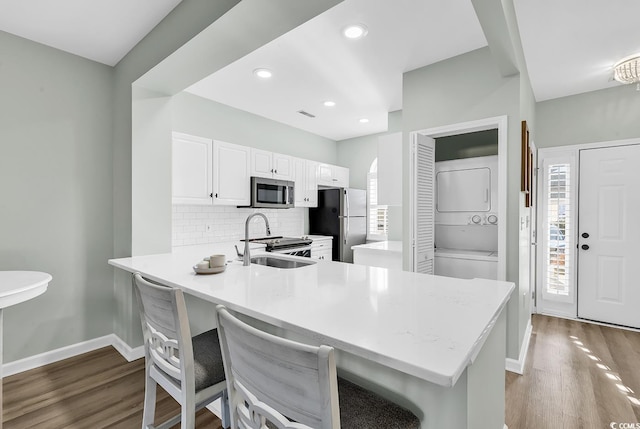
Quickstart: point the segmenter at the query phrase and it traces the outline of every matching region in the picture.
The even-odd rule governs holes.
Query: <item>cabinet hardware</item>
[[[213,193],[210,193],[210,198],[213,198],[214,194],[213,196]]]

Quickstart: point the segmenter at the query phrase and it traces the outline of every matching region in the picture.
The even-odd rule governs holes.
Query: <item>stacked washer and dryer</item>
[[[498,251],[498,156],[487,156],[435,162],[436,200],[435,223],[435,258],[434,273],[438,275],[467,279],[476,278],[497,279]]]

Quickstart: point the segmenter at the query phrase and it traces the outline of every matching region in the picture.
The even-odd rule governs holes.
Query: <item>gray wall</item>
[[[113,68],[4,33],[0,33],[0,196],[0,270],[34,270],[49,272],[54,278],[44,295],[7,309],[5,313],[4,340],[4,360],[9,362],[112,333],[113,310],[112,273],[105,261],[112,256],[112,146]]]
[[[504,115],[508,115],[507,184],[507,220],[507,242],[507,280],[518,283],[519,267],[519,225],[520,165],[520,75],[504,78],[500,74],[487,47],[403,74],[403,132],[404,148],[403,159],[409,160],[409,135],[411,131],[431,128]],[[522,335],[519,331],[520,319],[528,320],[531,314],[520,311],[525,305],[523,297],[513,296],[508,305],[507,336],[507,356],[517,359]],[[410,253],[409,206],[405,203],[403,213],[405,267]],[[409,167],[404,165],[403,200],[409,202]],[[469,70],[473,70],[473,79],[469,75]]]
[[[294,156],[334,164],[336,163],[336,142],[292,127],[185,92],[181,92],[173,97],[172,104],[172,123],[174,131],[195,135]]]
[[[133,98],[132,86],[135,81],[215,21],[230,8],[237,4],[238,0],[221,0],[214,2],[182,2],[115,66],[113,160],[113,194],[114,232],[113,237],[115,257],[126,257],[132,255],[132,150],[132,102]],[[130,277],[121,270],[113,270],[114,274],[113,292],[116,305],[114,312],[113,332],[129,345],[136,346],[142,343],[142,338]]]
[[[385,132],[343,140],[337,142],[337,164],[346,167],[350,169],[350,187],[361,189],[366,189],[366,181],[368,172],[372,162],[377,156],[378,139],[380,136],[402,131],[402,110],[388,113],[388,130]]]
[[[378,139],[380,136],[402,131],[402,111],[389,112],[388,119],[388,130],[383,133],[379,133],[366,136],[348,139],[337,142],[337,164],[346,167],[350,169],[350,188],[366,189],[366,180],[371,164],[377,157],[377,153]],[[391,240],[402,240],[402,210],[398,207],[389,207],[389,234],[388,238]]]
[[[296,27],[302,23],[336,4],[339,0],[323,0],[305,4],[292,0],[274,0],[267,3],[257,0],[222,0],[214,2],[182,2],[116,66],[115,78],[114,196],[115,256],[170,252],[171,220],[171,188],[163,185],[170,183],[170,134],[167,122],[159,120],[166,112],[166,96],[172,96],[206,75],[212,73]],[[134,346],[141,344],[140,329],[129,279],[122,273],[116,272],[114,284],[114,294],[117,305],[114,332],[128,344]],[[159,95],[132,93],[132,86],[163,93]],[[161,135],[158,150],[148,150],[148,144],[154,136]],[[148,221],[150,215],[157,217],[153,222],[158,228],[151,232]],[[239,21],[249,25],[253,31],[245,32],[246,25],[238,26]],[[167,236],[167,240],[156,240],[153,235]],[[132,112],[135,113],[136,123],[132,124]]]
[[[613,88],[600,90],[541,102],[536,105],[537,126],[535,142],[538,148],[542,148],[576,144],[600,142],[640,137],[640,92],[636,91],[635,86],[622,85]]]

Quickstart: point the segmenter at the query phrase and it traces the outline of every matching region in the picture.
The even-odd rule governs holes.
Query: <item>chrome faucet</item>
[[[243,256],[243,266],[249,266],[251,262],[249,243],[249,223],[252,218],[256,216],[260,216],[264,219],[266,228],[266,234],[271,235],[270,229],[269,222],[266,216],[262,213],[257,212],[248,216],[245,223],[245,244]]]

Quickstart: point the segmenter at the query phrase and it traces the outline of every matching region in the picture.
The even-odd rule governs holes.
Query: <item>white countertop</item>
[[[402,254],[402,241],[379,241],[365,244],[356,245],[352,246],[352,250],[365,250],[382,251],[389,252],[398,253]]]
[[[31,299],[45,292],[49,283],[52,279],[51,275],[47,273],[34,271],[0,271],[0,309]]]
[[[221,303],[234,310],[267,323],[309,336],[319,343],[326,344],[443,386],[453,386],[466,368],[475,359],[514,288],[513,283],[479,279],[464,280],[328,261],[318,261],[314,265],[293,269],[280,269],[253,264],[246,268],[238,261],[229,263],[224,273],[212,275],[196,275],[191,267],[203,257],[216,252],[200,247],[172,253],[110,260],[111,265],[132,272],[138,271],[147,277],[171,286],[182,288],[185,292],[214,303]]]

